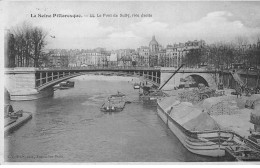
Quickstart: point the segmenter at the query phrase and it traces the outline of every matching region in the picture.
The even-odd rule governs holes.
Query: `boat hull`
[[[218,133],[207,133],[199,134],[193,133],[188,131],[175,121],[161,108],[159,104],[158,103],[157,109],[158,115],[166,124],[169,128],[175,135],[180,141],[186,149],[193,153],[200,155],[216,157],[220,157],[225,155],[225,146],[220,145],[216,143],[209,141],[203,138],[215,137],[219,137]],[[228,134],[227,135],[223,135],[221,136],[229,137],[230,135]]]
[[[108,109],[104,107],[102,107],[101,110],[103,112],[119,112],[123,110],[123,108],[119,108],[113,109],[109,108],[111,109]]]
[[[72,87],[64,87],[62,86],[58,88],[61,90],[65,90],[70,88]]]
[[[125,106],[126,102],[125,99],[125,95],[119,92],[117,92],[119,93],[115,95],[110,95],[112,96],[108,97],[108,101],[103,104],[100,109],[101,111],[106,112],[118,112],[123,110]]]
[[[68,82],[66,83],[60,83],[60,87],[65,87],[69,88],[74,87],[74,82]]]

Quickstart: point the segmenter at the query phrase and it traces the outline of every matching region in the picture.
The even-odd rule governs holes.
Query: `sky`
[[[99,2],[79,1],[75,2],[45,1],[36,2],[25,1],[11,2],[5,2],[4,15],[5,30],[11,30],[21,25],[26,22],[43,29],[49,34],[46,38],[48,48],[79,49],[92,49],[98,47],[103,47],[108,49],[137,48],[141,46],[148,46],[154,34],[157,41],[164,46],[171,44],[195,40],[205,40],[208,44],[217,42],[234,41],[239,37],[245,38],[251,43],[256,42],[260,35],[260,2],[244,2],[246,1],[234,2],[219,1],[211,2],[208,1],[194,2],[181,1],[183,2],[169,1],[160,2],[158,1],[137,1],[125,2],[121,1]],[[63,18],[53,17],[53,14],[61,14],[80,15],[83,17],[77,18]],[[132,16],[139,13],[139,17],[105,17],[109,14],[115,15],[126,14]],[[43,15],[49,15],[52,17],[38,17],[38,14]],[[148,14],[152,17],[141,17],[142,14]],[[102,17],[90,17],[90,15],[99,15]]]

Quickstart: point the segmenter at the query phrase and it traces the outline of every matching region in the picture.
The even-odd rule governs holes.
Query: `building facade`
[[[47,66],[54,67],[68,67],[69,63],[69,59],[68,55],[63,54],[59,52],[55,53],[50,54],[49,59],[49,65]]]
[[[199,49],[205,45],[205,43],[203,40],[197,41],[190,41],[183,43],[168,45],[165,48],[157,42],[157,41],[154,35],[149,43],[149,46],[142,46],[136,50],[132,49],[123,49],[108,51],[104,48],[98,48],[91,50],[71,50],[67,51],[68,53],[61,51],[57,52],[52,55],[52,59],[51,64],[58,66],[67,66],[62,62],[66,62],[68,59],[68,66],[72,67],[76,66],[80,67],[97,66],[136,66],[153,67],[157,66],[168,67],[178,67],[182,64],[185,57],[192,49]],[[67,57],[61,57],[61,55],[70,55]]]
[[[80,67],[97,66],[107,66],[108,64],[109,57],[109,53],[102,48],[98,48],[96,51],[96,49],[92,50],[85,50],[81,53],[80,53],[75,56],[74,63],[70,65],[72,65],[76,64],[76,66]]]
[[[140,66],[145,66],[145,67],[149,66],[149,59],[150,51],[149,47],[145,46],[141,46],[141,47],[137,49],[138,54],[139,56],[139,60],[137,65]]]

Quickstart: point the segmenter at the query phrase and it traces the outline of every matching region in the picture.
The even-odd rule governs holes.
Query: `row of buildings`
[[[197,40],[193,41],[189,41],[185,43],[174,44],[172,45],[167,45],[165,48],[156,41],[155,36],[153,36],[151,42],[150,40],[149,46],[143,46],[137,49],[139,57],[139,60],[142,66],[154,66],[173,67],[177,67],[182,64],[183,59],[188,52],[192,49],[199,49],[205,46],[205,41],[202,40],[198,41]]]
[[[50,54],[48,66],[65,67],[74,67],[97,66],[141,66],[152,67],[156,66],[171,67],[177,67],[181,64],[183,59],[188,52],[192,49],[199,49],[206,45],[204,40],[197,41],[197,40],[184,43],[175,44],[164,47],[157,42],[157,41],[154,35],[148,46],[142,46],[136,49],[123,49],[108,51],[104,48],[98,48],[91,50],[50,50]]]

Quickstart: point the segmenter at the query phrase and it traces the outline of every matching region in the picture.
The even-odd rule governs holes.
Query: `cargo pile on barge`
[[[184,91],[179,93],[179,100],[183,102],[191,102],[195,104],[201,102],[201,101],[210,97],[215,97],[222,96],[224,94],[223,91],[217,91],[214,89],[212,89],[207,87],[203,87],[201,88],[195,88],[191,90],[184,90]]]
[[[213,121],[207,113],[203,113],[201,108],[195,106],[188,102],[184,102],[176,101],[176,97],[166,97],[158,102],[158,114],[161,118],[167,125],[173,133],[177,136],[180,141],[190,152],[202,155],[209,156],[224,156],[225,153],[224,148],[225,150],[224,144],[227,141],[233,136],[224,132],[220,132],[220,127],[217,123]]]
[[[123,94],[119,92],[117,93],[119,94],[112,95],[108,97],[106,102],[102,105],[101,110],[101,111],[106,112],[118,112],[123,110],[125,106],[126,102],[125,97],[127,97]]]
[[[247,137],[258,130],[258,127],[248,120],[254,116],[256,112],[252,112],[252,109],[246,109],[245,104],[247,97],[239,98],[233,95],[223,95],[223,91],[211,94],[204,98],[197,96],[195,101],[191,98],[195,95],[200,95],[200,93],[195,90],[185,90],[181,91],[179,89],[176,93],[169,97],[160,98],[157,102],[158,106],[158,114],[171,130],[179,139],[182,144],[191,152],[196,154],[215,157],[228,155],[231,156],[237,160],[260,160],[260,145]],[[255,105],[257,101],[253,101]],[[251,131],[253,127],[255,131]],[[258,117],[253,117],[253,120]]]

